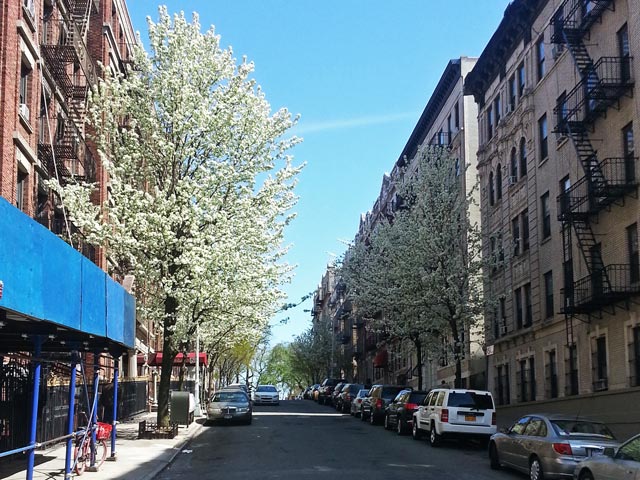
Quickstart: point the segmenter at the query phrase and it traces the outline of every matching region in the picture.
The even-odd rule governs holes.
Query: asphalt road
[[[370,480],[428,479],[441,480],[478,480],[521,479],[525,477],[513,472],[490,470],[486,451],[474,444],[449,443],[437,448],[430,447],[426,440],[414,441],[410,435],[400,437],[394,432],[387,431],[381,426],[373,426],[347,415],[338,414],[332,409],[307,400],[281,402],[279,406],[255,406],[252,425],[218,425],[206,427],[176,458],[174,462],[158,476],[158,480],[252,479],[299,479],[360,478]]]

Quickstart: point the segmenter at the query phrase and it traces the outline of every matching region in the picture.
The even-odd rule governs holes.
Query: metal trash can
[[[183,425],[190,425],[194,417],[195,403],[192,393],[180,391],[171,391],[170,400],[170,422]]]

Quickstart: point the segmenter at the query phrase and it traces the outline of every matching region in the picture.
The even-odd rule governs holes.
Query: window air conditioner
[[[509,176],[509,185],[515,185],[517,182],[517,176]]]
[[[505,325],[500,325],[499,330],[501,335],[506,335],[507,333],[507,326]]]
[[[29,108],[26,104],[22,103],[20,103],[19,108],[19,115],[23,117],[27,122],[30,118],[30,113]]]

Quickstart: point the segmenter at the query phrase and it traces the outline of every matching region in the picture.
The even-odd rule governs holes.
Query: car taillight
[[[405,409],[410,410],[412,411],[417,409],[418,408],[418,404],[412,403],[408,403],[406,404],[405,405]]]
[[[376,400],[376,408],[382,408],[383,404],[383,400],[379,398],[379,399]]]
[[[440,417],[441,422],[447,423],[449,419],[449,414],[448,409],[442,409]]]
[[[491,425],[497,425],[496,416],[496,412],[493,412],[492,415],[492,420]]]
[[[570,444],[568,443],[553,443],[553,447],[554,451],[561,455],[572,455],[572,449]]]
[[[346,397],[345,397],[347,401],[351,401],[351,394],[347,393],[349,394],[346,394]]]

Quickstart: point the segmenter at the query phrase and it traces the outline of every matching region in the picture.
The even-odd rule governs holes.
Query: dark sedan
[[[429,391],[422,391],[402,390],[396,397],[386,408],[384,422],[385,429],[390,430],[395,429],[398,435],[402,435],[412,430],[413,421],[413,413],[424,400]]]

